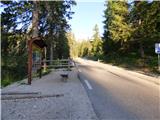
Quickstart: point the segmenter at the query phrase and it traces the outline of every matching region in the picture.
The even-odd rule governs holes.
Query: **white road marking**
[[[88,89],[92,90],[93,89],[90,83],[86,80],[84,80],[88,88]]]

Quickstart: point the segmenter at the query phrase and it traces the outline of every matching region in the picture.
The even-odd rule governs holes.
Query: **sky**
[[[100,34],[102,37],[103,32],[103,28],[104,24],[102,23],[104,20],[104,15],[105,5],[104,7],[105,2],[104,1],[106,0],[100,0],[95,2],[92,0],[85,2],[81,0],[82,1],[78,1],[76,6],[72,7],[72,11],[76,12],[75,13],[72,17],[72,19],[68,21],[71,26],[72,32],[73,32],[77,40],[88,39],[86,38],[91,38],[93,34],[93,29],[96,24],[98,25]]]

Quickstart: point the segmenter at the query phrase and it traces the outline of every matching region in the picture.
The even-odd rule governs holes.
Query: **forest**
[[[39,1],[1,1],[1,5],[4,9],[1,13],[1,68],[2,86],[5,86],[15,81],[17,81],[27,77],[27,40],[34,36],[42,36],[47,44],[47,59],[59,59],[71,57],[71,58],[80,57],[86,57],[86,58],[100,61],[132,69],[136,69],[141,70],[145,72],[151,72],[158,73],[157,66],[157,54],[155,54],[155,43],[160,42],[160,2],[156,1],[134,1],[129,3],[128,1],[112,1],[110,0],[105,2],[104,19],[103,23],[104,25],[104,31],[103,36],[100,36],[98,26],[96,23],[93,27],[93,35],[91,39],[85,40],[81,42],[77,41],[74,35],[71,31],[71,27],[68,23],[68,20],[72,19],[74,13],[71,8],[76,5],[76,1],[69,0],[67,1],[45,1],[47,2]]]

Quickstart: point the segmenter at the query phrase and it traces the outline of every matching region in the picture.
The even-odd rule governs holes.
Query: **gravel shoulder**
[[[96,120],[97,118],[92,107],[91,103],[83,86],[77,77],[77,70],[74,68],[73,70],[69,72],[69,77],[67,82],[62,81],[60,74],[64,71],[53,71],[49,74],[45,76],[40,79],[37,79],[37,78],[32,81],[32,85],[28,85],[24,84],[26,80],[21,81],[23,82],[15,83],[2,89],[1,102],[2,110],[1,114],[2,120]]]

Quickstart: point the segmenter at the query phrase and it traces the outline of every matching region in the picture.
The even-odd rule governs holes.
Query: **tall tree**
[[[132,35],[132,40],[134,44],[137,44],[138,42],[139,50],[140,54],[143,59],[145,56],[145,51],[147,51],[151,49],[146,49],[151,47],[147,45],[150,44],[152,49],[154,49],[154,43],[160,38],[160,34],[157,28],[159,27],[157,27],[160,22],[159,15],[160,17],[160,3],[156,1],[151,2],[143,1],[135,1],[132,7],[130,14],[130,18],[132,25],[133,32]],[[145,47],[145,50],[144,49]]]
[[[99,34],[99,29],[97,23],[94,27],[93,31],[92,44],[92,53],[93,55],[98,57],[99,56],[103,54],[102,46],[102,42],[101,38]]]
[[[131,18],[133,24],[132,25],[133,30],[134,28],[133,35],[134,41],[137,40],[139,44],[139,50],[142,58],[143,56],[144,58],[144,52],[143,41],[143,36],[142,38],[143,33],[144,21],[146,14],[147,16],[146,12],[147,8],[145,7],[148,7],[147,2],[148,1],[142,1],[144,2],[139,1],[135,1],[134,5],[132,9],[131,14],[133,16],[132,19]]]
[[[55,59],[69,56],[69,51],[68,42],[65,34],[69,28],[69,26],[67,22],[68,19],[71,19],[71,15],[74,13],[71,11],[71,6],[76,4],[75,3],[75,2],[71,0],[67,1],[46,1],[48,2],[40,1],[1,1],[1,4],[4,9],[1,14],[1,22],[2,28],[1,26],[2,38],[2,52],[3,50],[2,56],[3,68],[5,67],[5,69],[3,69],[3,75],[7,75],[5,73],[10,73],[15,70],[18,66],[19,68],[18,62],[24,68],[17,69],[24,72],[23,74],[18,72],[16,72],[19,76],[24,77],[24,73],[26,73],[24,66],[26,67],[27,59],[27,52],[26,45],[28,37],[36,37],[39,35],[44,37],[50,49],[50,45],[51,46],[53,50],[55,55]],[[50,55],[49,49],[47,55],[49,59],[50,58],[49,54]],[[23,60],[18,56],[24,56]]]
[[[120,50],[121,46],[123,46],[128,41],[130,36],[131,36],[131,28],[128,22],[129,12],[129,7],[127,2],[125,1],[112,1],[110,0],[106,2],[106,10],[104,12],[105,16],[104,14],[105,19],[104,24],[105,24],[104,27],[105,31],[104,32],[105,45],[108,45],[108,47],[104,46],[105,49],[107,50],[112,49],[112,45],[115,44],[117,44],[117,47],[113,50]]]
[[[38,31],[39,19],[39,8],[40,10],[39,5],[39,1],[33,1],[33,8],[34,6],[32,17],[32,37],[35,38],[33,37],[38,37],[39,29]]]
[[[46,30],[42,33],[44,34],[48,33],[48,35],[46,35],[47,41],[49,43],[48,46],[48,57],[52,60],[54,56],[54,60],[55,59],[59,56],[60,58],[66,56],[68,54],[64,55],[59,55],[65,52],[64,51],[60,52],[58,47],[58,49],[57,50],[58,45],[62,51],[63,48],[67,48],[64,50],[68,53],[69,51],[67,43],[65,34],[66,32],[69,28],[69,26],[67,22],[67,19],[71,19],[71,15],[74,13],[70,10],[71,8],[71,6],[77,4],[73,1],[48,1],[41,5],[43,10],[42,15],[41,15],[43,19],[41,19],[41,22],[42,30]],[[44,16],[46,16],[46,22],[44,22]],[[47,13],[45,12],[46,7],[47,9]],[[59,44],[62,44],[60,47]],[[61,37],[62,35],[64,37]],[[61,36],[60,35],[61,33]]]
[[[74,34],[70,32],[68,32],[67,35],[68,43],[69,47],[69,51],[70,55],[71,58],[78,57],[78,43],[75,38]]]

